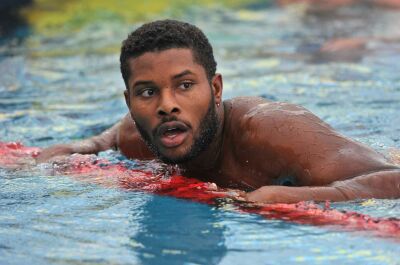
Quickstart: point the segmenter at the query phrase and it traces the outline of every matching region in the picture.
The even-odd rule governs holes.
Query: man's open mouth
[[[186,138],[188,134],[188,130],[189,130],[188,126],[181,122],[177,121],[171,121],[173,122],[168,122],[164,123],[158,128],[158,132],[157,134],[159,137],[163,146],[170,148],[178,146],[183,143]]]

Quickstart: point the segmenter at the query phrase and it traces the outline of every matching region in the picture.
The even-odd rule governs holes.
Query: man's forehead
[[[195,61],[192,50],[188,48],[173,48],[165,50],[148,52],[143,54],[138,57],[129,59],[129,63],[131,74],[131,79],[141,78],[144,76],[152,76],[161,72],[164,73],[170,73],[173,75],[185,70],[190,70],[191,73],[205,74],[205,71],[201,65]]]
[[[139,56],[134,58],[129,59],[130,66],[135,67],[139,66],[143,67],[160,64],[161,63],[173,63],[175,64],[182,63],[191,65],[196,63],[194,59],[193,53],[191,49],[187,48],[173,48],[165,50],[146,52]]]

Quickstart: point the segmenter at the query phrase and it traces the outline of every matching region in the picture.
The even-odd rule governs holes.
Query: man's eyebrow
[[[149,80],[139,80],[133,83],[132,87],[133,88],[140,85],[154,85],[154,82]],[[180,73],[173,76],[172,79],[178,79],[186,75],[193,74],[195,74],[189,70],[184,70],[184,71]]]
[[[173,76],[172,79],[177,79],[189,74],[193,74],[194,73],[189,70],[186,70],[182,72]]]
[[[132,86],[132,88],[133,88],[140,85],[153,85],[154,83],[155,82],[144,80],[139,80],[135,82]]]

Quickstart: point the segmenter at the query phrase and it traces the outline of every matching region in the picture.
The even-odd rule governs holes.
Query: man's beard
[[[200,123],[199,134],[195,136],[194,141],[188,152],[180,156],[173,158],[168,157],[162,154],[159,149],[154,143],[151,138],[148,132],[135,120],[136,126],[142,137],[145,142],[153,154],[155,154],[159,159],[165,163],[170,164],[180,164],[185,163],[195,158],[209,146],[213,140],[217,132],[219,124],[217,114],[214,105],[214,98],[211,98],[209,106],[207,112],[203,118]],[[176,117],[166,120],[169,121],[177,121]],[[153,140],[156,136],[156,128],[153,133]]]

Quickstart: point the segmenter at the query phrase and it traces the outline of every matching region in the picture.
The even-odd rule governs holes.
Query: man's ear
[[[223,82],[221,74],[218,73],[214,75],[211,82],[212,90],[214,97],[216,105],[220,105],[222,101]]]
[[[130,108],[130,104],[129,91],[126,89],[124,92],[125,101],[128,108],[129,109]]]

